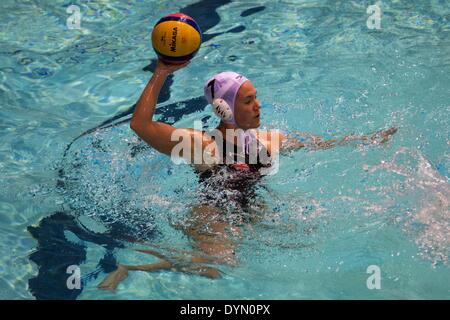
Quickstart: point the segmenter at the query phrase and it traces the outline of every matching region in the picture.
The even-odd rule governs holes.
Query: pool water
[[[0,180],[0,299],[444,299],[450,297],[450,189],[449,185],[450,37],[450,7],[447,1],[381,1],[381,30],[367,27],[369,1],[176,1],[62,1],[5,1],[0,2]],[[144,144],[129,127],[130,112],[151,75],[156,59],[149,40],[152,26],[162,15],[181,11],[195,18],[204,32],[202,48],[189,66],[170,77],[160,96],[157,117],[178,127],[190,127],[198,119],[209,129],[218,124],[202,97],[204,81],[215,73],[226,70],[240,72],[253,81],[262,104],[262,128],[310,132],[326,138],[342,137],[348,134],[368,134],[394,125],[399,131],[383,145],[350,144],[320,151],[301,150],[281,157],[278,173],[264,178],[258,193],[267,205],[258,223],[246,225],[236,253],[237,267],[219,266],[224,276],[217,280],[173,272],[131,272],[114,293],[97,289],[97,285],[119,264],[143,264],[155,262],[156,258],[133,250],[151,248],[191,250],[188,238],[171,226],[185,218],[197,197],[197,177],[189,166],[176,165]],[[73,3],[81,11],[81,29],[69,29],[66,23],[71,14],[65,11]],[[77,265],[81,274],[81,288],[69,289],[67,267]],[[378,266],[382,282],[379,289],[368,289],[368,266]]]

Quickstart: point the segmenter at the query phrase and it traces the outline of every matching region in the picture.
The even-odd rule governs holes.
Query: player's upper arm
[[[131,127],[137,134],[141,138],[152,147],[158,151],[167,155],[172,155],[176,157],[181,157],[193,164],[196,162],[203,162],[203,150],[211,143],[216,143],[201,131],[200,131],[189,128],[177,128],[162,122],[153,121],[141,124],[132,124]]]
[[[177,130],[186,130],[184,129],[178,129],[170,125],[161,122],[151,121],[153,122],[131,123],[131,127],[141,139],[142,139],[148,144],[160,152],[165,154],[170,155],[173,148],[179,141],[172,141],[171,138],[173,133]]]

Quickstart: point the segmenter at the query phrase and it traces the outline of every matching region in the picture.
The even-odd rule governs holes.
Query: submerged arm
[[[319,150],[328,149],[340,145],[345,145],[355,141],[366,145],[369,144],[380,144],[389,140],[391,136],[397,132],[397,128],[391,126],[391,128],[378,131],[369,136],[365,135],[349,135],[339,139],[333,139],[325,140],[318,136],[302,132],[294,132],[286,135],[282,135],[282,152],[286,152],[298,150],[304,148],[311,150]]]

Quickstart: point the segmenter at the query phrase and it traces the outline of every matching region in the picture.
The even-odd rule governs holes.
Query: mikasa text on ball
[[[193,18],[181,13],[176,13],[174,14],[170,14],[160,19],[156,24],[152,32],[152,45],[159,58],[164,61],[170,63],[183,63],[193,58],[200,48],[202,37],[201,31],[198,25]]]

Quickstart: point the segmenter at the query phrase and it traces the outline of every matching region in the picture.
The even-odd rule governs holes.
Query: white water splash
[[[395,154],[391,161],[381,161],[380,165],[372,166],[365,166],[364,169],[371,173],[380,170],[385,170],[392,172],[405,178],[402,188],[391,186],[401,198],[413,198],[415,204],[407,214],[404,230],[415,237],[415,242],[418,246],[420,250],[420,255],[432,261],[434,265],[441,263],[448,264],[449,260],[450,238],[450,188],[448,180],[440,174],[419,150],[412,150],[408,148],[400,148]],[[411,167],[411,161],[407,161],[407,165],[401,164],[399,158],[405,156],[415,164]]]

